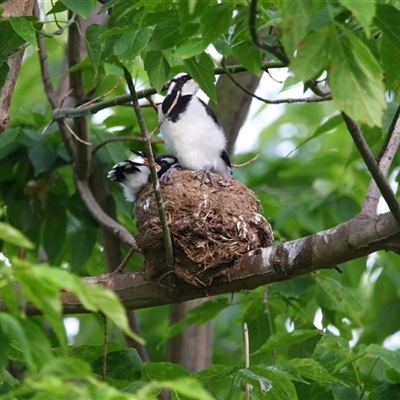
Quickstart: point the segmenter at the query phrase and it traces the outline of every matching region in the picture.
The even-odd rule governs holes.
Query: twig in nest
[[[79,109],[83,107],[89,106],[99,101],[115,91],[119,85],[121,81],[122,77],[120,77],[118,81],[114,87],[107,92],[89,101],[78,106],[77,109]]]
[[[240,164],[232,164],[232,167],[237,168],[241,168],[246,166],[249,165],[257,160],[260,156],[259,154],[258,154],[253,157],[253,158],[249,160],[244,163]]]
[[[91,147],[92,143],[86,141],[80,138],[72,129],[64,120],[62,123],[75,139],[81,143],[82,143]]]

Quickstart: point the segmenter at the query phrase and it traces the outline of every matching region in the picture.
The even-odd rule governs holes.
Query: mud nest
[[[256,248],[269,246],[273,240],[273,234],[270,225],[263,216],[258,213],[260,205],[254,193],[240,182],[212,173],[213,185],[208,183],[200,186],[200,181],[194,178],[194,171],[176,171],[172,175],[168,183],[160,186],[173,245],[174,255],[173,272],[183,280],[197,286],[207,286],[216,278],[224,275],[229,277],[229,269],[241,255]],[[154,196],[152,192],[152,184],[147,184],[139,194],[135,206],[138,234],[136,239],[145,257],[145,268],[151,278],[160,277],[167,272],[163,237]]]

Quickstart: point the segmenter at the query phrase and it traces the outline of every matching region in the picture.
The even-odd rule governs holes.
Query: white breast
[[[224,134],[221,128],[211,117],[207,112],[204,106],[196,96],[193,96],[189,103],[187,108],[176,122],[165,120],[161,126],[161,132],[167,148],[169,152],[178,158],[180,164],[183,168],[197,171],[209,166],[216,172],[222,175],[231,176],[230,170],[221,157],[221,152],[225,149],[226,141]],[[161,119],[163,116],[160,106],[159,113]]]

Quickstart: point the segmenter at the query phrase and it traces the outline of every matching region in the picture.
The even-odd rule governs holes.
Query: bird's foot
[[[159,178],[160,183],[163,184],[167,184],[173,172],[178,170],[182,170],[181,166],[177,163],[172,165],[164,172],[163,172]]]
[[[212,168],[208,166],[205,166],[204,168],[198,171],[196,171],[195,175],[195,179],[196,179],[201,176],[202,176],[200,186],[202,186],[207,180],[208,179],[211,185],[213,184],[211,174]]]

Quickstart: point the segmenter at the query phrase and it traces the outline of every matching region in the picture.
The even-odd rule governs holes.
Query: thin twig
[[[249,350],[249,342],[248,327],[246,322],[245,322],[243,328],[244,336],[244,340],[245,360],[245,368],[248,369],[250,365]],[[250,400],[250,383],[246,380],[245,387],[246,394],[245,398],[246,400]]]
[[[253,157],[253,158],[249,160],[244,163],[240,164],[232,164],[232,167],[237,168],[241,168],[249,165],[257,160],[260,156],[259,154],[258,154]]]
[[[357,123],[349,117],[343,112],[341,113],[343,118],[356,146],[358,149],[366,165],[378,187],[390,210],[394,218],[400,226],[400,206],[394,193],[381,170],[365,140]]]
[[[103,332],[104,336],[103,347],[103,356],[102,375],[102,380],[106,382],[107,370],[107,363],[108,343],[108,334],[107,323],[107,319],[106,315],[102,313],[103,323]]]
[[[136,250],[135,248],[130,248],[127,254],[120,264],[119,265],[113,272],[114,273],[118,273],[122,272],[130,259]]]
[[[113,137],[105,140],[94,147],[92,151],[92,155],[96,153],[99,149],[108,144],[112,142],[121,141],[134,141],[143,142],[146,140],[142,137],[134,136],[116,136],[118,137]],[[152,145],[156,144],[160,144],[164,142],[161,138],[156,140],[152,140],[151,143]]]
[[[387,137],[376,161],[378,162],[382,174],[386,176],[388,172],[400,144],[400,107],[399,107],[394,120],[389,130]],[[380,196],[380,192],[375,180],[371,180],[370,184],[367,191],[361,211],[360,215],[372,218],[376,213]]]
[[[87,102],[82,104],[77,107],[78,109],[89,106],[92,104],[99,102],[100,99],[104,98],[115,91],[119,85],[121,81],[122,78],[120,77],[118,81],[114,87],[107,92]]]
[[[71,18],[70,18],[64,26],[60,26],[57,21],[57,19],[55,19],[56,22],[59,27],[59,29],[55,31],[50,33],[40,32],[41,35],[48,38],[52,38],[57,35],[58,36],[63,34],[66,29],[67,29],[75,22],[76,14],[72,14]]]
[[[161,195],[159,181],[157,175],[153,153],[150,141],[150,137],[141,111],[132,77],[128,70],[124,66],[124,74],[130,93],[132,103],[140,129],[145,140],[146,155],[148,159],[154,192],[162,230],[163,234],[166,254],[166,263],[169,268],[173,263],[173,252],[172,243],[166,216],[164,205]]]
[[[90,146],[93,144],[91,143],[86,141],[80,138],[73,130],[64,120],[62,123],[76,140],[81,143],[85,145]]]
[[[227,70],[226,73],[230,80],[245,93],[258,100],[267,104],[296,103],[306,103],[321,102],[333,100],[331,96],[319,97],[294,98],[290,98],[273,100],[266,99],[258,96],[254,93],[250,91],[233,78],[232,74]],[[223,68],[227,68],[224,66],[223,64]]]

